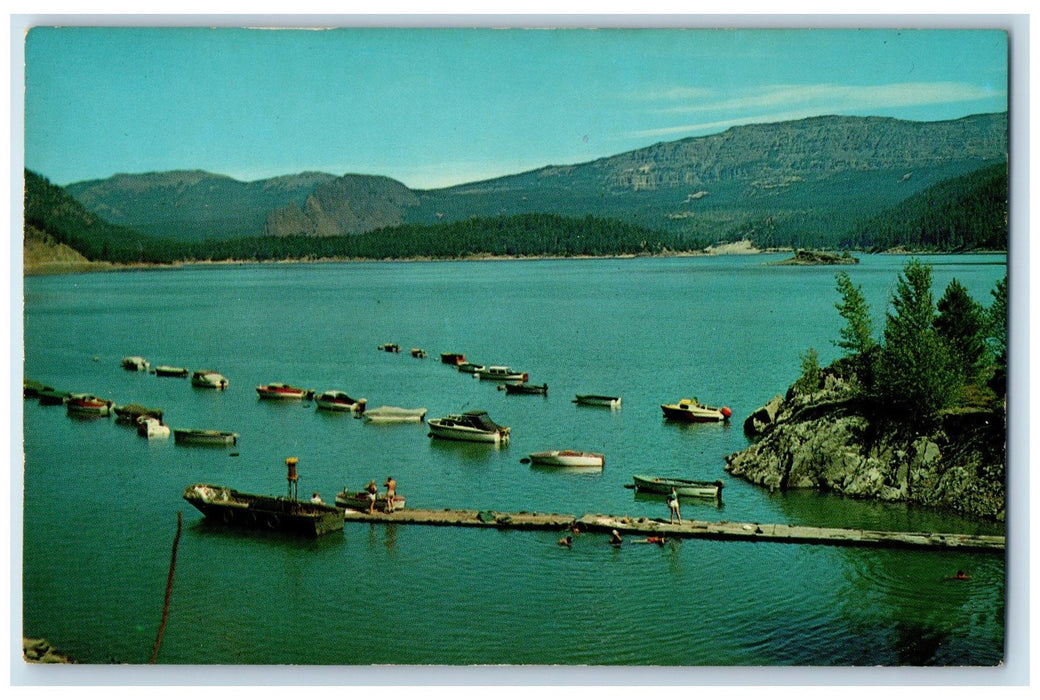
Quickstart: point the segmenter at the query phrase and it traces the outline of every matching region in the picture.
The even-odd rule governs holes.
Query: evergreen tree
[[[863,295],[861,286],[854,285],[846,272],[842,271],[835,275],[837,289],[842,299],[834,305],[847,324],[840,330],[840,340],[836,342],[837,346],[845,349],[860,382],[865,387],[870,387],[873,381],[872,362],[878,344],[874,337],[873,325],[868,304]]]
[[[953,402],[961,386],[948,349],[934,326],[935,308],[931,291],[931,268],[916,259],[911,259],[905,265],[891,302],[892,310],[887,313],[883,347],[879,355],[876,371],[876,397],[911,422],[928,422]]]
[[[995,357],[995,371],[989,385],[1002,396],[1006,393],[1008,350],[1008,329],[1009,317],[1008,294],[1008,280],[1006,275],[998,281],[991,293],[995,300],[987,311],[988,331],[988,339],[991,350]]]
[[[796,392],[803,394],[808,394],[811,398],[813,393],[819,388],[822,376],[822,372],[819,363],[819,358],[818,353],[814,348],[810,347],[800,356],[802,372],[801,376],[795,383],[794,387]]]
[[[987,319],[981,305],[969,296],[966,288],[955,278],[949,284],[937,305],[938,314],[934,320],[935,329],[949,350],[951,358],[965,383],[975,383],[990,365],[989,353],[985,344],[985,338],[987,331]]]

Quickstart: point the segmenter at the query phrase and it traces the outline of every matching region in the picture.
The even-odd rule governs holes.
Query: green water
[[[300,493],[320,492],[328,501],[342,488],[393,475],[411,507],[667,517],[666,505],[623,488],[636,472],[726,481],[724,505],[683,503],[686,518],[936,531],[1001,532],[999,527],[931,511],[809,494],[771,494],[726,475],[723,456],[745,447],[742,419],[795,380],[806,347],[832,360],[840,326],[832,269],[766,266],[775,256],[664,259],[226,266],[25,279],[25,375],[61,389],[163,408],[170,426],[233,430],[242,436],[234,449],[204,449],[146,440],[109,419],[70,419],[63,409],[24,401],[23,631],[46,638],[84,664],[147,663],[159,623],[178,511],[185,520],[160,664],[474,665],[503,664],[586,666],[993,666],[1004,660],[1005,564],[1001,555],[698,541],[614,549],[600,535],[580,535],[571,549],[556,547],[557,533],[347,524],[343,532],[313,541],[215,528],[180,497],[185,486],[202,481],[259,493],[284,494],[284,458],[299,457]],[[513,430],[506,448],[430,440],[424,425],[379,426],[315,410],[314,404],[258,402],[254,387],[274,380],[367,398],[369,405],[426,406],[430,417],[477,407]],[[931,257],[937,297],[954,276],[984,305],[1005,268],[1003,256]],[[510,396],[438,362],[445,351],[464,352],[471,361],[514,366],[550,388],[547,396]],[[869,255],[848,273],[866,294],[879,325],[905,258]],[[225,393],[193,389],[186,380],[123,371],[118,362],[125,355],[142,355],[153,363],[220,370],[231,382]],[[562,447],[606,453],[602,474],[558,473],[520,463],[529,452]],[[733,425],[676,425],[662,420],[659,404],[690,396],[734,409]],[[622,395],[619,412],[575,406],[576,392]],[[969,582],[945,581],[958,568],[972,573]],[[400,355],[376,351],[386,341],[400,344]],[[410,347],[426,348],[428,359],[411,358]]]

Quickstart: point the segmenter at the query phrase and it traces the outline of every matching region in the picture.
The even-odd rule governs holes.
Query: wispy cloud
[[[1002,100],[1006,103],[1007,93],[1004,87],[993,87],[954,82],[917,82],[864,86],[830,84],[762,86],[744,94],[687,88],[676,88],[643,95],[645,102],[661,105],[650,109],[651,113],[659,115],[712,115],[716,119],[690,124],[664,126],[630,133],[634,137],[658,136],[715,130],[746,123],[780,121],[824,114],[841,114],[855,112],[864,114],[899,108],[941,105],[987,100]]]
[[[964,83],[940,82],[936,83],[904,83],[881,85],[857,86],[829,84],[807,85],[784,85],[764,86],[749,94],[727,97],[716,94],[714,100],[704,91],[687,91],[693,100],[698,93],[703,101],[665,107],[655,110],[662,113],[685,113],[720,110],[792,107],[799,105],[826,105],[837,111],[862,107],[881,108],[944,104],[995,98],[1006,95],[1006,91]]]

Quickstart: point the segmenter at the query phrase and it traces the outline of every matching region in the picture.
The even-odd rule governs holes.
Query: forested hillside
[[[129,228],[113,225],[88,211],[62,188],[51,184],[47,179],[25,169],[24,218],[26,237],[36,241],[53,241],[77,252],[89,261],[130,262],[162,262],[168,260],[173,251],[162,241]]]
[[[547,214],[530,214],[507,217],[478,218],[428,226],[409,225],[377,230],[353,236],[270,236],[184,245],[184,260],[246,259],[251,260],[314,259],[448,259],[477,256],[595,256],[648,255],[702,249],[707,243],[612,220],[593,217],[573,218]]]
[[[842,247],[864,250],[885,250],[897,247],[921,251],[1006,250],[1008,245],[1008,222],[1009,210],[1007,165],[999,164],[966,175],[941,182],[911,197],[892,208],[858,226],[842,243]]]

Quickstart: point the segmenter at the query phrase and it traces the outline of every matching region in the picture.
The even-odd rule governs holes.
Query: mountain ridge
[[[667,141],[573,165],[549,165],[520,173],[435,189],[413,189],[383,175],[302,173],[244,183],[225,176],[192,171],[119,176],[69,185],[66,189],[87,208],[113,223],[180,240],[267,235],[351,235],[402,224],[424,224],[480,217],[536,213],[604,217],[718,241],[750,238],[762,246],[834,244],[837,229],[851,227],[859,218],[878,213],[934,183],[1007,159],[1007,114],[1002,112],[936,122],[917,122],[881,117],[819,116],[785,122],[736,126],[716,134]]]

